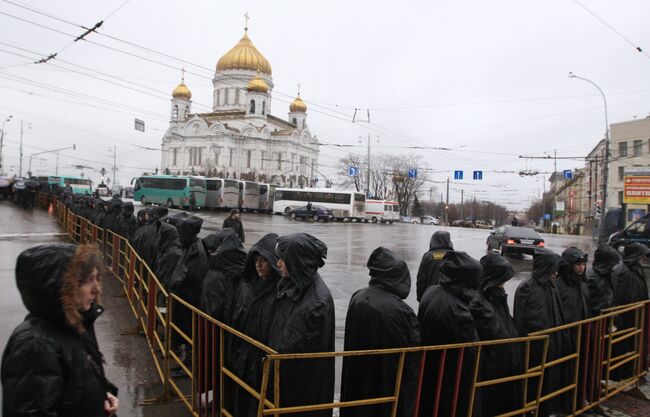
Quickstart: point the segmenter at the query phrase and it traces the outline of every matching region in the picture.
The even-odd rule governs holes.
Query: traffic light
[[[449,206],[447,205],[445,205],[445,211],[448,211],[449,210]]]

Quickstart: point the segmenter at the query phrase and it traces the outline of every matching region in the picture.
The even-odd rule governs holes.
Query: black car
[[[525,253],[533,255],[536,249],[545,247],[544,239],[534,229],[526,227],[510,226],[502,226],[490,233],[486,243],[488,251],[495,250],[500,251],[501,255],[505,256],[511,254],[520,254]]]
[[[622,230],[614,233],[609,238],[609,244],[622,254],[623,254],[625,247],[631,243],[638,242],[650,247],[650,214],[646,214],[646,215],[635,221]]]
[[[334,219],[333,211],[324,207],[315,205],[311,205],[310,210],[308,210],[308,206],[301,207],[292,209],[289,214],[292,219],[302,218],[303,219],[312,219],[315,221],[323,220],[326,221]]]

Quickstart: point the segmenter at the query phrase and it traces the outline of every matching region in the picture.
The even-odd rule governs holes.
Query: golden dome
[[[190,100],[192,96],[191,92],[187,86],[185,85],[183,81],[181,81],[181,83],[174,89],[172,93],[172,97],[175,99],[181,99]]]
[[[304,113],[307,111],[307,107],[303,100],[301,98],[299,94],[290,105],[290,112],[300,112]]]
[[[263,55],[259,52],[246,33],[237,44],[218,60],[216,67],[217,71],[236,69],[258,71],[271,76],[272,72],[270,64]]]
[[[259,77],[259,73],[258,71],[258,75],[250,81],[247,87],[248,90],[263,93],[267,93],[269,88],[265,81],[261,78]]]

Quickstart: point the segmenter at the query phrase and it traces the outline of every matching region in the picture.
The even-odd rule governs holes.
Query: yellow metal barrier
[[[53,200],[56,220],[76,243],[96,243],[112,272],[121,282],[139,328],[144,334],[163,386],[159,401],[167,401],[173,393],[180,398],[193,416],[216,415],[231,416],[225,388],[234,384],[258,403],[257,417],[390,403],[393,417],[397,412],[400,389],[406,378],[417,378],[419,391],[422,387],[423,370],[426,354],[443,357],[449,352],[456,352],[462,365],[464,352],[472,362],[472,367],[467,415],[471,416],[478,395],[483,388],[518,381],[523,385],[521,407],[500,416],[505,417],[530,413],[537,415],[540,405],[562,395],[571,396],[571,415],[577,415],[592,408],[638,382],[640,377],[646,374],[650,360],[650,302],[617,307],[598,317],[532,334],[525,338],[454,345],[360,351],[293,354],[282,354],[214,319],[177,296],[167,292],[150,268],[135,251],[126,239],[110,231],[105,230],[74,214],[61,201]],[[294,361],[376,356],[398,355],[398,371],[395,376],[393,393],[387,396],[340,402],[283,406],[280,373],[283,363]],[[484,349],[511,343],[523,344],[526,364],[519,374],[492,380],[482,380],[480,373]],[[261,378],[253,384],[229,368],[228,345],[233,339],[259,350],[263,363]],[[544,391],[544,377],[555,368],[571,369],[571,376],[564,385],[552,391]],[[548,345],[559,332],[566,332],[572,348],[560,356],[547,358]],[[406,355],[421,355],[421,368],[418,375],[402,375]],[[173,348],[173,339],[178,339],[190,347],[189,359],[184,362]],[[458,371],[454,398],[441,398],[439,387],[435,391],[436,414],[441,401],[458,402]],[[177,322],[183,311],[191,316],[189,329]],[[172,366],[185,374],[187,380],[172,376]],[[531,345],[542,344],[542,348],[532,354]],[[437,386],[453,382],[437,379]],[[624,317],[631,326],[621,326]],[[617,382],[610,381],[614,376],[621,376]],[[457,404],[451,404],[455,413]]]

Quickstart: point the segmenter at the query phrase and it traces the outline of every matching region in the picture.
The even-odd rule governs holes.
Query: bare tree
[[[350,167],[357,167],[364,166],[365,162],[364,158],[354,154],[349,154],[338,161],[337,175],[341,178],[341,184],[345,187],[354,187],[356,191],[361,191],[365,189],[365,177],[361,175],[352,176],[348,175]]]

